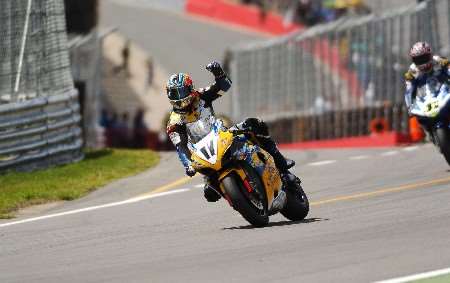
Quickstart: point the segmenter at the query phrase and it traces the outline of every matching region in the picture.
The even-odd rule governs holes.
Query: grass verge
[[[447,274],[447,275],[438,276],[425,279],[413,281],[410,282],[414,283],[446,283],[450,282],[450,275]]]
[[[104,150],[87,151],[85,159],[77,163],[52,168],[44,170],[27,173],[18,173],[14,172],[0,175],[0,218],[10,218],[15,217],[13,213],[19,209],[27,206],[61,200],[72,200],[81,197],[94,190],[114,180],[136,174],[145,170],[157,164],[159,160],[157,153],[147,150],[102,149]]]

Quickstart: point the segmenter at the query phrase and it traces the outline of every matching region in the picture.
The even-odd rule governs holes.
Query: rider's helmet
[[[167,82],[166,87],[167,95],[174,109],[181,112],[187,112],[194,100],[196,92],[195,92],[192,80],[188,74],[181,73],[171,75]]]
[[[414,44],[410,50],[410,55],[413,62],[421,72],[428,72],[432,70],[433,66],[432,59],[432,50],[430,45],[426,42],[418,42]]]

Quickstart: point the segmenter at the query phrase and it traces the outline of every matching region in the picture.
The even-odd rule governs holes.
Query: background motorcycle
[[[450,95],[449,82],[442,78],[443,79],[432,77],[427,79],[426,84],[417,90],[417,94],[413,106],[412,104],[411,114],[417,116],[418,119],[430,136],[431,140],[439,149],[444,156],[448,164],[450,165]]]

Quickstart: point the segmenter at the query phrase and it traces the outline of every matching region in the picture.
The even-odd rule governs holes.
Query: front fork
[[[439,144],[438,140],[436,136],[436,131],[437,129],[446,128],[448,132],[449,130],[450,132],[450,118],[449,121],[432,120],[427,118],[421,118],[417,116],[420,126],[424,131],[428,140],[430,140],[433,144],[439,148]]]
[[[436,136],[436,131],[439,129],[443,129],[448,132],[450,132],[450,123],[445,123],[441,121],[439,121],[431,127],[430,126],[431,130],[428,128],[424,127],[424,129],[427,135],[429,135],[430,139],[435,146],[439,148],[439,150],[441,150],[439,142],[439,140]]]

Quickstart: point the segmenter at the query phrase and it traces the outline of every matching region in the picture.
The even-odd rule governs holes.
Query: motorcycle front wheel
[[[436,129],[434,134],[441,152],[444,156],[449,166],[450,164],[450,139],[449,130],[445,128],[438,128],[440,129]]]
[[[254,180],[253,184],[256,184],[253,189],[261,196],[256,198],[249,194],[248,190],[245,187],[242,180],[234,174],[230,174],[222,180],[226,194],[230,199],[232,206],[236,210],[251,224],[256,227],[262,227],[267,225],[269,221],[269,218],[267,206],[267,198],[265,195],[264,187],[262,187],[259,181]]]

